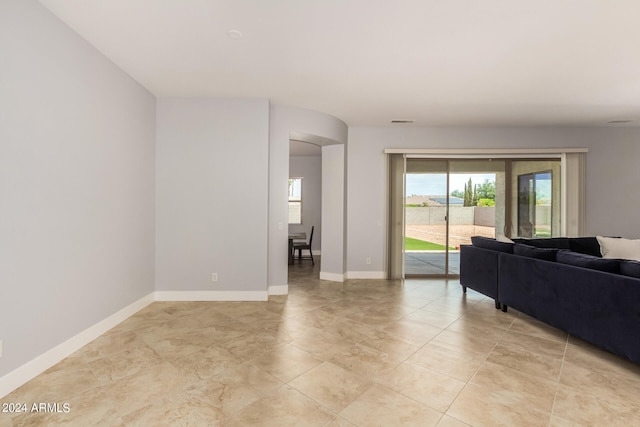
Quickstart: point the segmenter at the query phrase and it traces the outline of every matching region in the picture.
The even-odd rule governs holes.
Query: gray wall
[[[640,237],[635,210],[640,204],[640,193],[636,190],[640,182],[640,170],[637,166],[640,155],[640,128],[423,128],[413,127],[397,128],[351,127],[349,131],[348,156],[348,212],[347,247],[349,271],[385,271],[386,237],[387,175],[386,158],[382,151],[386,148],[506,148],[583,147],[590,149],[586,159],[586,234],[620,235],[632,238]],[[366,256],[372,258],[372,265],[365,264]]]
[[[306,232],[308,237],[312,226],[315,226],[312,248],[315,251],[321,251],[321,239],[322,229],[321,225],[322,187],[322,156],[291,156],[289,163],[289,173],[290,177],[303,178],[302,183],[302,196],[303,200],[302,209],[302,225],[289,225],[290,232]]]
[[[0,339],[4,340],[4,353],[0,361],[0,377],[152,292],[154,284],[154,154],[155,98],[35,1],[3,0],[0,4],[0,211]]]
[[[157,109],[157,216],[156,239],[156,291],[267,291],[267,216],[268,196],[269,104],[267,100],[207,99],[159,99]],[[215,284],[211,280],[211,273],[217,273],[219,281]],[[248,205],[252,209],[237,209],[233,207]]]
[[[333,116],[301,108],[297,108],[272,104],[270,108],[269,137],[269,251],[268,283],[270,288],[283,288],[287,286],[288,280],[287,248],[288,242],[288,198],[289,158],[289,141],[294,133],[320,137],[341,144],[345,144],[347,139],[347,127],[345,123]],[[326,232],[332,233],[332,229],[338,229],[343,230],[343,218],[335,221],[333,217],[328,222],[323,215],[322,222],[323,234],[321,238],[324,251],[321,268],[325,266],[327,243]],[[322,187],[323,196],[335,189],[325,186],[324,181]],[[336,190],[344,193],[344,179]],[[340,234],[339,239],[340,246],[344,241],[344,237]],[[325,166],[325,156],[323,147],[323,173]],[[342,261],[343,252],[338,255]],[[324,196],[322,209],[325,209]],[[339,207],[344,209],[344,203]],[[307,139],[295,138],[301,140]]]
[[[340,144],[326,146],[322,147],[322,191],[323,253],[321,261],[320,279],[343,281],[346,270],[346,250],[344,237],[346,230],[346,214],[345,167],[346,163],[345,156],[345,146]]]

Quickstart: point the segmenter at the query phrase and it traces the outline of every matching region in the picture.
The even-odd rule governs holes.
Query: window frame
[[[303,177],[289,177],[288,194],[289,211],[288,224],[291,225],[303,225]],[[299,222],[291,222],[291,208],[292,204],[299,204]],[[293,183],[294,180],[299,180],[299,196],[297,199],[293,193],[295,191],[295,187]]]

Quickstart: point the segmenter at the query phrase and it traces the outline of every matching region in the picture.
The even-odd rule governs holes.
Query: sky
[[[419,195],[445,195],[446,191],[446,174],[406,174],[406,196]],[[470,177],[474,185],[483,183],[487,179],[490,181],[495,181],[495,174],[450,174],[450,192],[456,190],[464,191],[464,186]]]

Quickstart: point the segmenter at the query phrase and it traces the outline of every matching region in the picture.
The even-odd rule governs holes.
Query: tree
[[[482,184],[474,185],[471,178],[469,178],[468,182],[464,184],[464,190],[459,190],[457,189],[450,192],[451,196],[458,197],[463,199],[463,206],[467,207],[474,206],[479,206],[479,200],[488,200],[495,201],[496,191],[495,181],[491,181],[486,178]],[[494,204],[489,205],[487,201],[483,202],[483,206],[494,206]]]
[[[478,199],[478,195],[477,188],[478,190],[478,185],[475,185],[473,189],[472,206],[477,206],[479,198]]]
[[[479,199],[490,199],[495,200],[496,190],[494,181],[490,181],[486,178],[483,183],[478,186],[477,190]]]
[[[451,196],[460,198],[464,199],[464,191],[457,189],[452,191],[451,192]]]
[[[473,186],[471,178],[469,178],[468,183],[465,184],[464,191],[464,199],[463,206],[467,207],[472,206],[473,206],[473,190],[472,186]]]

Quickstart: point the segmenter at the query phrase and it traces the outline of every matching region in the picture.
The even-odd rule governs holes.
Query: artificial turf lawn
[[[405,240],[405,250],[445,250],[445,246],[443,245],[417,239],[406,237]],[[450,251],[455,249],[450,247]]]

